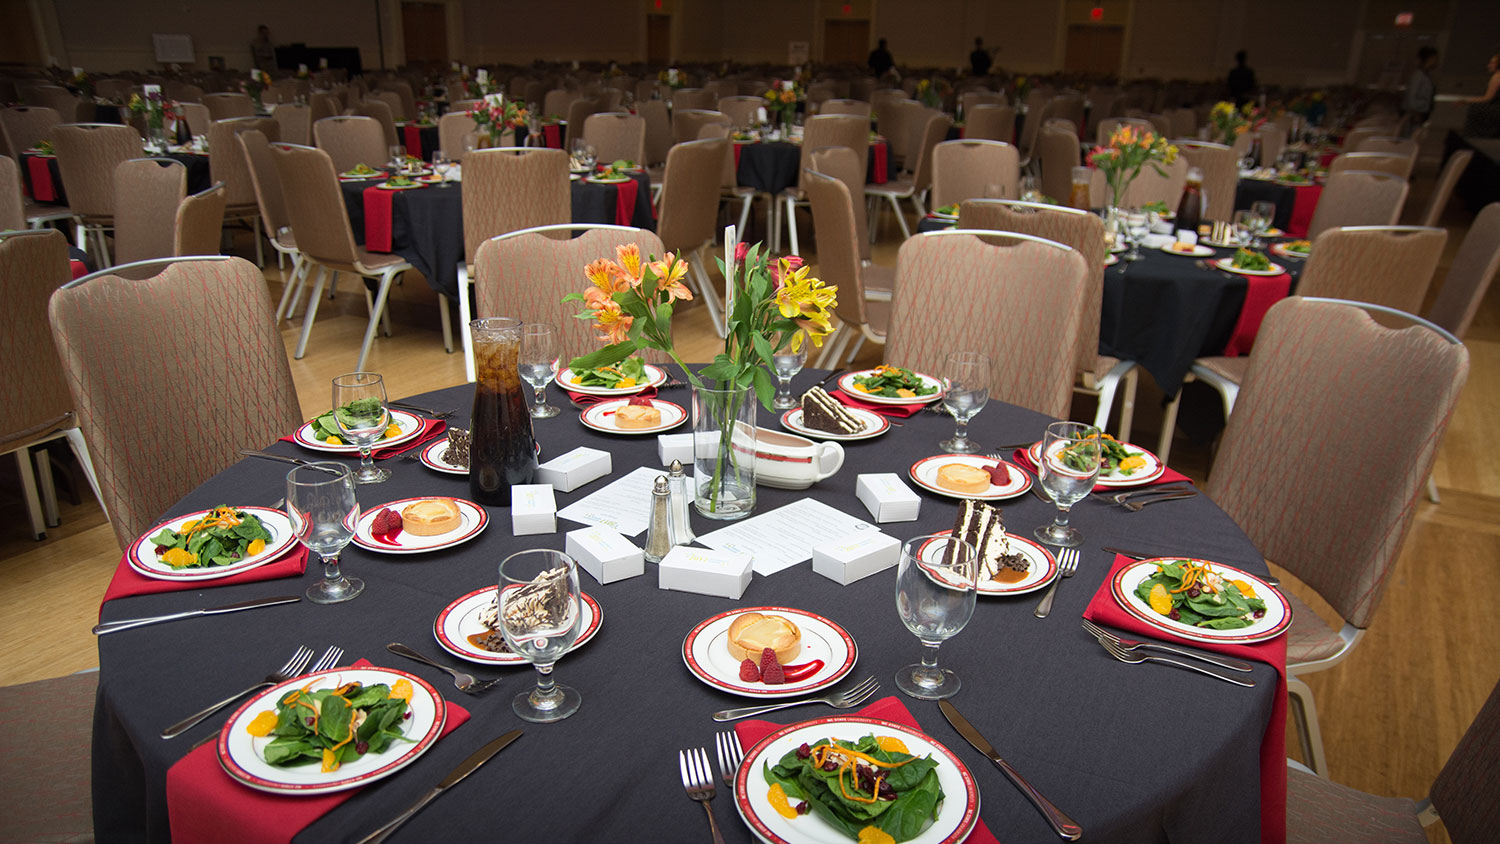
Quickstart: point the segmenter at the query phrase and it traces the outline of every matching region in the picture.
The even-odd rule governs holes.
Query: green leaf
[[[569,367],[575,372],[592,369],[602,366],[609,366],[627,358],[637,350],[637,345],[633,342],[624,342],[609,345],[590,353],[572,359],[569,363]]]
[[[586,300],[583,294],[578,292],[574,292],[566,295],[560,300],[563,303],[574,301],[582,302]]]
[[[754,350],[760,358],[760,362],[768,367],[774,364],[774,352],[770,343],[763,334],[755,333],[751,337]]]
[[[754,387],[758,398],[762,406],[771,411],[775,395],[775,387],[767,370],[761,367],[756,367],[752,370]]]

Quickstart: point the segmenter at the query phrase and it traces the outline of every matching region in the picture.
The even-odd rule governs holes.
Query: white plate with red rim
[[[1111,590],[1117,603],[1135,618],[1161,631],[1183,639],[1207,643],[1245,644],[1269,640],[1285,632],[1292,622],[1292,609],[1284,596],[1259,577],[1227,565],[1191,558],[1172,557],[1143,560],[1120,569],[1111,579]],[[1192,626],[1159,614],[1134,592],[1139,584],[1156,573],[1158,564],[1174,563],[1183,560],[1206,564],[1214,572],[1229,580],[1242,580],[1251,584],[1256,596],[1266,603],[1266,614],[1247,627],[1225,630]]]
[[[234,509],[257,516],[272,537],[261,552],[229,564],[176,569],[160,561],[151,538],[165,529],[178,531],[189,522],[204,518],[211,510],[200,511],[160,523],[136,540],[127,551],[126,556],[131,568],[145,577],[162,580],[184,582],[215,579],[232,576],[264,565],[277,559],[297,542],[290,518],[284,512],[263,507],[247,506]]]
[[[1151,452],[1127,442],[1119,442],[1132,455],[1140,455],[1146,462],[1145,466],[1128,475],[1116,472],[1106,473],[1101,471],[1095,486],[1114,488],[1133,487],[1153,482],[1164,475],[1166,468],[1159,458]],[[1039,467],[1042,443],[1038,442],[1030,446],[1027,453],[1033,464]]]
[[[399,432],[395,436],[384,438],[375,443],[373,448],[381,449],[407,442],[417,437],[423,429],[423,419],[413,413],[396,409],[389,409],[391,423],[399,427]],[[299,445],[313,450],[336,454],[356,455],[360,453],[358,447],[348,444],[333,444],[317,439],[313,434],[312,421],[300,426],[294,434],[294,440]]]
[[[419,677],[396,669],[372,668],[341,668],[297,677],[265,690],[240,707],[222,727],[216,745],[220,765],[233,779],[255,790],[281,794],[316,795],[356,788],[388,776],[411,764],[429,749],[440,736],[447,716],[443,699],[433,687]],[[356,682],[367,686],[379,684],[393,685],[398,681],[407,680],[414,690],[408,705],[411,717],[402,719],[402,730],[409,741],[396,740],[382,753],[362,756],[326,774],[317,763],[283,767],[269,764],[264,759],[263,750],[274,736],[256,737],[245,731],[250,721],[264,711],[276,712],[276,702],[291,690],[309,686],[314,691]]]
[[[876,374],[876,369],[871,369],[847,373],[837,380],[838,389],[851,398],[867,403],[887,405],[903,405],[926,404],[942,399],[943,385],[941,381],[929,375],[918,372],[912,372],[925,387],[933,388],[934,392],[913,397],[885,397],[863,392],[855,386],[856,378],[866,378]]]
[[[848,844],[850,838],[813,813],[789,819],[782,816],[769,804],[769,786],[762,770],[804,744],[826,739],[854,741],[871,734],[898,738],[915,757],[931,756],[937,763],[935,770],[944,795],[937,818],[908,844],[957,844],[968,837],[979,819],[980,795],[972,773],[954,753],[939,742],[907,726],[888,721],[860,716],[836,715],[784,726],[750,747],[735,775],[734,798],[741,818],[759,839],[776,844]]]
[[[1103,266],[1107,267],[1112,266],[1118,263],[1120,259],[1115,253],[1108,253],[1103,262]]]
[[[917,461],[910,467],[909,474],[913,481],[925,489],[945,496],[962,499],[967,498],[990,501],[1012,498],[1023,494],[1030,489],[1032,482],[1030,474],[1018,466],[1007,461],[1000,461],[978,454],[940,454]],[[958,463],[981,468],[991,467],[998,463],[1003,464],[1009,470],[1009,482],[1000,486],[992,484],[985,492],[964,492],[940,486],[937,481],[938,472],[941,467],[951,463]]]
[[[1275,243],[1270,246],[1271,253],[1279,257],[1297,260],[1305,260],[1310,257],[1310,251],[1306,252],[1299,252],[1291,250],[1283,243]]]
[[[361,514],[357,521],[353,542],[363,549],[390,554],[410,554],[423,553],[452,547],[470,540],[484,530],[489,520],[487,512],[477,504],[460,498],[450,498],[460,509],[460,525],[444,533],[427,536],[414,535],[403,530],[393,538],[388,534],[377,537],[371,533],[371,527],[377,515],[383,510],[392,509],[400,513],[403,508],[415,502],[445,496],[419,496],[394,501],[379,505]]]
[[[448,461],[445,456],[448,448],[448,440],[445,438],[437,440],[422,448],[418,458],[423,464],[437,471],[445,473],[466,476],[470,474],[469,467]],[[541,446],[538,441],[535,445],[536,453],[540,456]]]
[[[668,378],[667,372],[661,368],[650,364],[644,364],[644,370],[647,377],[646,382],[625,388],[610,388],[598,386],[589,386],[573,383],[574,373],[569,367],[564,369],[556,376],[556,383],[567,391],[589,395],[610,397],[634,395],[650,387],[657,387],[666,382]]]
[[[661,412],[661,420],[657,425],[644,428],[622,428],[616,424],[614,416],[619,409],[629,403],[629,398],[602,402],[585,408],[580,414],[580,419],[584,425],[592,429],[607,433],[630,435],[640,435],[655,434],[675,428],[685,422],[688,415],[685,409],[674,403],[650,398],[651,405]]]
[[[1029,570],[1020,581],[1006,583],[991,579],[978,583],[976,590],[979,595],[992,596],[1004,596],[1024,594],[1043,588],[1052,580],[1058,569],[1056,558],[1046,548],[1026,537],[1007,533],[1012,552],[1024,555],[1030,564]],[[936,541],[929,541],[918,550],[918,559],[925,563],[935,562],[940,554]],[[948,536],[952,534],[951,530],[939,531],[935,536]],[[940,574],[924,567],[932,575]],[[937,576],[940,583],[944,578]]]
[[[735,695],[754,698],[778,698],[798,696],[834,685],[849,674],[858,659],[858,649],[851,635],[835,622],[809,612],[783,607],[743,607],[723,612],[700,622],[685,637],[682,648],[683,660],[694,676],[711,687]],[[767,615],[782,616],[796,625],[801,633],[801,652],[783,666],[796,673],[801,665],[808,674],[780,685],[768,685],[759,681],[751,682],[740,679],[741,660],[735,660],[727,648],[729,627],[736,617],[751,611]],[[752,657],[759,664],[759,654]]]
[[[408,190],[422,188],[427,186],[419,182],[414,182],[410,184],[396,184],[389,182],[384,182],[377,186],[380,190],[397,191]]]
[[[1216,251],[1210,246],[1202,243],[1193,245],[1183,244],[1190,247],[1186,250],[1181,250],[1173,248],[1179,244],[1175,242],[1163,245],[1159,247],[1159,251],[1172,255],[1187,257],[1204,257],[1214,255]]]
[[[1235,267],[1233,263],[1233,257],[1215,260],[1213,266],[1228,272],[1252,276],[1277,276],[1286,272],[1285,268],[1271,261],[1269,269],[1263,270],[1254,270]]]
[[[883,415],[860,408],[845,406],[845,410],[857,419],[865,423],[864,429],[854,434],[833,433],[808,427],[803,423],[803,411],[800,407],[789,410],[783,414],[780,420],[782,425],[788,430],[803,436],[814,439],[844,441],[853,441],[874,438],[886,433],[891,427],[890,421]]]
[[[442,648],[452,655],[478,663],[507,666],[530,664],[522,657],[511,652],[501,653],[491,651],[470,642],[468,636],[483,633],[489,629],[480,620],[480,615],[494,600],[496,586],[487,586],[460,597],[439,613],[434,623],[434,636]],[[580,593],[582,610],[579,633],[569,652],[587,643],[596,635],[602,622],[602,609],[594,598],[585,593]]]
[[[582,180],[596,184],[620,184],[631,180],[629,176],[622,175],[615,177],[591,176],[587,176]]]

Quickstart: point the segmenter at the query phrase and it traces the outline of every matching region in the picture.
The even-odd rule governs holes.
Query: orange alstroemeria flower
[[[585,292],[585,303],[595,314],[597,335],[600,340],[609,343],[618,343],[627,340],[633,317],[623,314],[618,303],[600,294],[595,289]]]
[[[606,259],[597,259],[586,266],[584,271],[587,278],[593,283],[595,287],[606,295],[615,291],[624,289],[624,285],[618,284],[615,279],[621,274],[621,268],[613,262]]]
[[[668,252],[663,255],[663,260],[651,263],[649,267],[652,273],[657,276],[657,289],[667,295],[667,304],[679,299],[686,300],[692,299],[692,293],[683,282],[688,269],[686,262],[675,258],[672,252]]]
[[[639,286],[643,276],[643,270],[640,253],[639,245],[631,243],[617,246],[617,256],[618,264],[615,268],[616,273],[623,283],[619,290],[627,286],[633,288]]]

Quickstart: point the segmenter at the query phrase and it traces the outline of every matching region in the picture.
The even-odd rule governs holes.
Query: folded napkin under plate
[[[1134,488],[1182,482],[1193,483],[1189,477],[1165,466],[1163,474],[1156,479],[1128,487],[1121,487],[1117,485],[1107,485],[1099,484],[1095,486],[1093,491],[1097,493],[1117,492],[1129,488]],[[1034,475],[1038,473],[1038,468],[1031,458],[1028,449],[1016,449],[1012,455],[1014,462]]]
[[[901,418],[909,417],[923,410],[929,403],[920,403],[907,405],[874,403],[860,400],[851,396],[839,389],[828,390],[829,395],[847,406],[865,410],[886,416]]]
[[[130,565],[127,552],[122,558],[101,602],[100,609],[102,614],[103,605],[111,600],[138,595],[177,591],[200,590],[289,577],[299,577],[305,572],[308,556],[307,548],[298,542],[275,560],[232,576],[206,580],[164,580],[146,577],[135,571]]]

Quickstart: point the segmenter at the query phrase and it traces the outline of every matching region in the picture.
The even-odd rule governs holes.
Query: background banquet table
[[[1309,225],[1325,185],[1319,184],[1293,186],[1266,179],[1240,178],[1237,182],[1234,206],[1235,210],[1250,209],[1255,201],[1269,201],[1275,204],[1276,209],[1272,225],[1286,233],[1288,237],[1298,239],[1306,238]]]
[[[736,173],[739,186],[754,188],[759,193],[768,193],[774,196],[786,189],[797,185],[801,158],[801,144],[783,141],[775,142],[735,142]],[[889,177],[889,159],[886,142],[880,139],[871,143],[867,166],[867,184],[885,184]]]
[[[40,155],[24,151],[20,156],[19,163],[26,196],[48,204],[66,204],[67,201],[56,155]],[[205,153],[185,152],[172,152],[164,155],[146,154],[146,157],[169,158],[183,164],[187,170],[187,194],[192,195],[212,186],[209,155]],[[52,186],[52,199],[37,199],[33,182],[33,161],[41,162],[45,167]]]
[[[172,742],[156,736],[167,723],[259,678],[297,645],[343,645],[348,656],[417,673],[474,717],[399,775],[366,788],[304,830],[295,841],[352,840],[390,819],[485,741],[521,725],[523,739],[409,822],[396,841],[452,840],[479,830],[518,830],[529,840],[598,841],[601,830],[673,841],[707,840],[704,812],[682,792],[675,752],[715,743],[711,711],[750,702],[716,692],[690,675],[681,660],[681,639],[697,622],[735,606],[780,605],[816,612],[847,627],[860,649],[850,681],[873,675],[894,695],[893,671],[919,657],[920,646],[897,620],[891,570],[844,587],[811,572],[808,562],[753,582],[740,601],[657,589],[654,565],[643,576],[602,586],[581,572],[583,589],[598,600],[605,616],[597,638],[560,660],[557,679],[582,691],[583,708],[556,725],[523,725],[510,710],[511,697],[534,682],[530,668],[504,670],[501,687],[476,698],[457,693],[443,674],[385,653],[384,644],[398,640],[437,656],[432,619],[456,597],[495,581],[498,561],[516,549],[564,546],[563,532],[579,526],[560,519],[557,534],[513,538],[506,510],[495,509],[489,529],[468,544],[416,557],[386,557],[351,546],[343,556],[345,570],[367,582],[366,592],[345,605],[297,604],[155,626],[102,637],[93,754],[95,823],[100,840],[168,840],[165,773],[194,743],[218,730],[226,715],[215,716]],[[981,599],[968,628],[941,648],[941,663],[961,675],[964,685],[954,702],[1018,769],[1085,828],[1089,841],[1259,841],[1259,747],[1272,710],[1276,673],[1257,663],[1251,690],[1167,667],[1124,665],[1113,660],[1079,627],[1078,619],[1113,562],[1102,543],[1201,556],[1265,573],[1263,561],[1242,533],[1205,496],[1131,512],[1091,500],[1076,506],[1073,521],[1086,538],[1078,574],[1062,584],[1049,619],[1031,616],[1039,595]],[[808,495],[862,519],[868,515],[853,493],[857,473],[905,471],[952,429],[951,419],[923,412],[878,439],[846,444],[847,462],[839,473],[805,493],[760,489],[759,513]],[[983,819],[1004,842],[1056,842],[1056,837],[1022,795],[948,726],[933,703],[901,698],[923,729],[962,758],[977,778]],[[587,430],[567,410],[534,426],[545,459],[584,444],[611,452],[614,478],[658,462],[655,437],[613,437]],[[320,574],[314,564],[302,578],[126,598],[103,606],[104,621],[301,591]],[[223,503],[268,504],[283,494],[284,465],[249,458],[210,480],[172,507],[169,516]],[[392,481],[357,490],[364,509],[410,495],[467,495],[467,480],[394,459]],[[992,445],[1040,436],[1047,418],[993,401],[970,426],[979,442]],[[920,519],[881,527],[900,540],[952,526],[957,502],[923,492]],[[1051,517],[1052,508],[1028,494],[1004,504],[1007,526],[1022,534]],[[463,385],[418,397],[417,404],[460,410],[451,422],[464,425],[473,388]],[[751,841],[722,785],[712,806],[728,841]],[[769,720],[791,723],[833,713],[817,706],[771,714]],[[559,509],[604,484],[598,481],[558,497]],[[270,450],[300,457],[314,456],[285,442]],[[822,374],[805,371],[794,384],[804,390]],[[667,390],[661,397],[687,404],[688,392]],[[693,528],[701,535],[716,525],[695,515]],[[550,401],[568,403],[554,385]],[[761,425],[778,427],[764,410]]]

